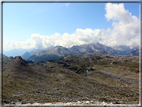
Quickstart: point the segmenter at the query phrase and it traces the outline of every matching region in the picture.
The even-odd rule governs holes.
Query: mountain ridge
[[[99,43],[89,43],[91,44],[78,45],[80,46],[76,45],[71,47],[72,48],[67,48],[60,46],[56,46],[52,48],[38,52],[31,56],[28,60],[31,60],[37,62],[49,60],[52,60],[59,59],[66,56],[73,54],[81,54],[94,53],[94,52],[102,54],[107,54],[118,55],[118,50],[116,50],[110,47],[103,45]]]

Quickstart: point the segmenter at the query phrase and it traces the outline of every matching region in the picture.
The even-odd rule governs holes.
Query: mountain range
[[[126,46],[121,46],[113,47],[113,48],[103,45],[99,43],[91,44],[93,43],[89,44],[88,44],[72,46],[71,48],[67,48],[60,46],[56,46],[52,48],[41,51],[36,53],[28,58],[28,60],[31,60],[37,62],[49,60],[52,60],[59,59],[66,56],[74,54],[78,54],[82,55],[90,53],[94,53],[94,52],[102,54],[120,55],[129,55],[130,52],[133,51],[133,47],[132,50],[130,47]]]
[[[31,60],[37,62],[49,60],[53,60],[57,59],[73,54],[78,54],[82,55],[84,54],[91,53],[95,52],[103,54],[120,55],[126,55],[139,56],[139,47],[132,48],[132,47],[127,46],[123,45],[115,46],[112,47],[106,46],[97,42],[98,43],[93,43],[81,45],[75,45],[69,48],[67,48],[60,46],[56,46],[54,47],[52,46],[45,49],[35,49],[29,50],[21,49],[17,49],[5,52],[7,56],[14,56],[12,55],[16,56],[19,55],[17,56],[22,56],[23,59],[27,60]],[[23,53],[25,54],[22,54]]]
[[[115,50],[110,47],[108,47],[99,43],[95,43],[97,44],[87,44],[78,46],[74,46],[68,49],[72,52],[70,53],[77,54],[84,54],[91,53],[95,52],[105,54],[112,54],[112,55],[116,54]]]

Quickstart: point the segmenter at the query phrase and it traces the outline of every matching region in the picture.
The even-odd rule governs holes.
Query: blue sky
[[[108,43],[101,40],[109,37],[113,39],[115,35],[111,36],[120,25],[117,24],[117,28],[116,25],[112,26],[113,23],[117,23],[122,22],[125,17],[130,17],[131,20],[133,21],[126,24],[131,25],[130,27],[125,27],[124,29],[127,31],[129,30],[128,28],[134,29],[135,30],[131,33],[135,33],[137,37],[137,38],[134,38],[134,34],[131,35],[131,34],[127,34],[123,33],[125,37],[124,39],[129,39],[127,40],[132,42],[130,43],[125,43],[127,44],[134,45],[135,43],[132,43],[133,38],[137,43],[138,37],[138,31],[136,30],[140,27],[138,26],[133,27],[135,28],[131,28],[134,23],[138,23],[135,25],[138,25],[139,15],[139,3],[124,3],[124,10],[122,7],[122,13],[121,18],[112,11],[114,10],[120,14],[120,9],[113,6],[114,4],[106,6],[106,3],[4,3],[3,6],[3,34],[4,50],[12,49],[17,48],[24,48],[28,49],[28,47],[31,48],[39,47],[46,48],[51,45],[58,45],[67,46],[69,47],[73,45],[79,45],[85,43],[90,43],[85,41],[89,41],[86,35],[91,35],[90,38],[96,37],[94,32],[100,32],[97,35],[98,39],[94,38],[94,40],[99,40],[97,41],[101,43],[107,45],[119,45],[118,41],[115,41],[115,39],[106,41],[110,41],[110,44],[106,44]],[[131,13],[132,16],[136,16],[137,19],[133,18],[127,13]],[[108,17],[105,16],[105,15],[107,11],[109,12]],[[73,39],[80,39],[74,43]],[[118,37],[119,33],[118,31],[118,33],[115,38]],[[70,41],[66,39],[70,37]],[[26,44],[27,45],[22,47],[22,45]],[[114,14],[111,16],[110,12]],[[116,7],[119,6],[119,2]],[[97,29],[100,29],[96,31],[93,31]],[[122,28],[124,27],[121,23]],[[84,39],[81,38],[81,34],[82,36]],[[90,30],[85,30],[87,29],[92,29]],[[105,9],[108,7],[108,10]],[[21,45],[20,43],[21,41],[22,43]],[[54,39],[59,38],[56,40]],[[70,44],[66,44],[69,43],[70,42]],[[76,30],[79,29],[81,30]],[[44,43],[47,42],[49,43]]]

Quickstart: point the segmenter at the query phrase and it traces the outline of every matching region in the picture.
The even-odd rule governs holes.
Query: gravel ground
[[[126,78],[118,76],[116,76],[104,73],[105,72],[98,71],[94,71],[94,73],[97,73],[105,76],[118,81],[124,82],[130,85],[131,84],[139,85],[139,80],[136,79]]]

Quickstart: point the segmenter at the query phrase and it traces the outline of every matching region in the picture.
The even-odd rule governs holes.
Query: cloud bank
[[[21,48],[25,49],[36,48],[36,49],[40,48],[47,48],[51,46],[58,46],[58,45],[66,47],[70,47],[74,45],[79,45],[98,42],[108,46],[123,45],[131,46],[135,46],[140,44],[140,21],[136,16],[132,16],[132,14],[127,10],[125,10],[124,5],[125,4],[117,4],[107,3],[105,6],[105,8],[106,12],[105,17],[108,21],[112,19],[112,23],[113,29],[107,28],[109,29],[103,30],[105,29],[92,29],[88,28],[84,29],[76,29],[76,31],[72,34],[65,33],[62,35],[59,34],[59,32],[49,36],[45,36],[38,34],[32,34],[30,39],[26,39],[28,40],[22,42],[14,41],[8,41],[4,43],[4,50],[7,50]]]
[[[107,19],[108,20],[113,20],[112,27],[113,25],[113,29],[110,32],[110,37],[114,39],[111,40],[113,41],[108,44],[109,45],[119,45],[121,44],[126,45],[130,45],[128,46],[139,44],[140,38],[140,21],[136,16],[132,16],[131,13],[130,14],[128,10],[125,10],[124,5],[125,4],[118,4],[120,5],[108,3],[105,8],[106,12],[105,16]]]

